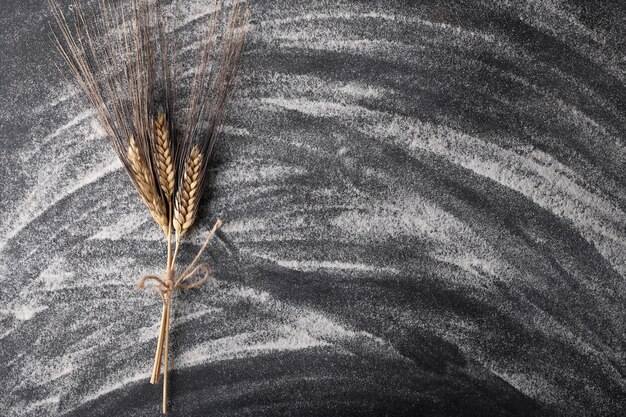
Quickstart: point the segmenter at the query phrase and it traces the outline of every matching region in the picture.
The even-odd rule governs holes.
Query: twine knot
[[[165,270],[162,277],[150,274],[145,276],[139,280],[137,284],[138,288],[143,289],[148,281],[154,281],[156,285],[151,285],[150,288],[154,289],[162,298],[165,304],[171,297],[174,291],[178,289],[189,289],[197,287],[203,284],[212,277],[210,274],[211,270],[207,263],[198,263],[199,259],[217,230],[221,225],[221,221],[218,219],[204,243],[192,261],[181,273],[177,274],[174,268]],[[193,280],[192,278],[201,272],[203,273],[201,278]]]

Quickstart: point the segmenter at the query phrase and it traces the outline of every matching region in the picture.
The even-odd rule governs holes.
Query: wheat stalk
[[[142,156],[138,145],[133,136],[129,141],[127,156],[130,166],[130,173],[142,199],[156,222],[166,234],[168,233],[169,221],[166,212],[166,208],[158,192],[152,175],[145,160]]]
[[[154,121],[154,141],[159,182],[161,188],[168,201],[171,201],[174,192],[175,176],[175,172],[172,154],[172,147],[169,130],[165,113],[159,113]]]
[[[164,277],[149,275],[140,280],[140,288],[148,280],[154,280],[164,303],[151,382],[158,383],[163,359],[163,413],[167,412],[168,366],[168,349],[172,295],[177,288],[192,288],[208,280],[209,269],[206,264],[195,265],[220,224],[219,219],[192,263],[181,272],[176,269],[176,259],[180,244],[180,237],[188,231],[196,219],[203,185],[221,126],[224,109],[235,81],[250,16],[249,11],[237,0],[233,0],[228,7],[222,7],[223,0],[214,0],[206,19],[198,19],[193,31],[193,41],[181,36],[176,17],[179,11],[178,1],[131,0],[120,2],[109,0],[95,0],[86,14],[79,0],[70,0],[75,20],[71,25],[57,0],[50,0],[53,15],[58,24],[59,35],[53,35],[53,40],[92,107],[100,123],[153,218],[165,234],[167,241],[167,262]],[[193,64],[194,77],[188,88],[178,88],[177,83],[185,79],[180,72],[186,69],[179,41],[203,44]],[[191,283],[185,281],[202,271],[205,276]],[[176,245],[172,254],[172,239],[175,235]]]
[[[174,207],[173,224],[178,239],[189,229],[195,220],[197,211],[200,194],[201,176],[203,169],[203,156],[198,146],[194,145],[186,161],[180,187],[177,193]]]

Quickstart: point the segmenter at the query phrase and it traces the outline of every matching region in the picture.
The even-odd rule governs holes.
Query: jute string
[[[212,229],[201,248],[191,262],[181,273],[177,274],[174,266],[176,254],[178,250],[179,241],[176,242],[177,248],[176,252],[170,266],[170,262],[168,262],[168,267],[162,276],[152,275],[146,275],[138,281],[138,287],[142,289],[145,288],[148,281],[152,281],[156,284],[148,286],[153,289],[161,296],[163,303],[162,317],[157,346],[154,365],[151,379],[151,383],[155,384],[159,383],[161,367],[161,360],[164,356],[163,368],[163,413],[167,412],[167,382],[169,335],[170,319],[172,296],[175,291],[179,289],[189,289],[197,287],[203,284],[211,278],[210,274],[211,270],[207,263],[199,262],[201,256],[218,229],[221,227],[221,220],[218,219]],[[199,279],[193,280],[192,278],[203,271],[203,276]]]
[[[166,270],[162,278],[156,275],[147,275],[140,279],[137,284],[139,288],[143,289],[148,281],[155,281],[157,285],[152,287],[160,294],[164,302],[169,299],[175,290],[180,289],[189,289],[197,287],[205,283],[210,277],[210,267],[205,263],[198,263],[199,259],[216,232],[221,226],[221,220],[218,219],[215,224],[204,243],[191,262],[180,274],[176,274],[175,269]],[[204,271],[203,277],[190,283],[190,279],[200,271]]]

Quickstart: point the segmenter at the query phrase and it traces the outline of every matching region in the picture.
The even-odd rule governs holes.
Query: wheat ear
[[[161,188],[168,201],[171,201],[173,195],[175,180],[175,172],[172,154],[172,149],[169,130],[166,117],[164,113],[159,113],[154,121],[154,127],[156,158],[159,182]]]
[[[166,214],[166,209],[154,183],[152,175],[144,159],[141,154],[137,143],[132,136],[129,142],[127,155],[131,170],[131,174],[133,178],[142,199],[148,208],[152,216],[158,225],[163,229],[164,233],[168,234],[168,218]]]
[[[182,180],[177,194],[174,209],[173,224],[178,237],[182,236],[192,225],[196,217],[200,193],[200,186],[202,170],[203,156],[198,146],[194,145],[185,164]]]

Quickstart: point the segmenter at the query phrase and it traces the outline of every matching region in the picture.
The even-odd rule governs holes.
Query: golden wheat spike
[[[154,130],[156,158],[159,181],[160,186],[167,199],[171,201],[174,189],[175,179],[175,172],[172,154],[172,149],[169,130],[166,117],[164,113],[159,113],[154,121]]]
[[[178,236],[182,236],[191,226],[195,220],[199,201],[203,156],[198,146],[194,145],[190,154],[186,162],[180,187],[177,193],[174,209],[173,224]]]
[[[131,174],[136,184],[140,195],[155,221],[167,235],[168,229],[168,220],[165,206],[155,186],[154,181],[146,163],[140,152],[139,146],[132,136],[129,141],[127,156],[131,169]]]

